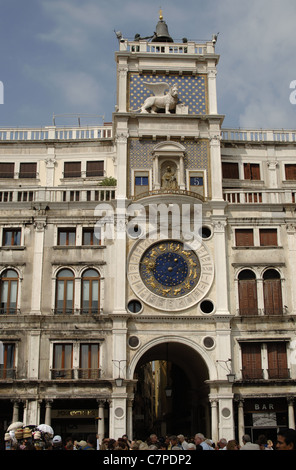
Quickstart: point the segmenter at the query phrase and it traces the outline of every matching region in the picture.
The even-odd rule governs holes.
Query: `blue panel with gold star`
[[[192,76],[186,76],[158,74],[147,74],[141,75],[137,73],[129,73],[129,111],[136,111],[142,106],[146,98],[153,96],[150,91],[146,88],[144,82],[152,83],[159,82],[167,82],[169,86],[178,85],[178,94],[180,103],[188,107],[188,113],[191,115],[202,115],[207,114],[207,86],[206,75]]]
[[[171,241],[162,241],[155,244],[146,251],[142,257],[140,263],[140,274],[143,282],[148,289],[157,295],[169,298],[176,298],[184,296],[193,290],[199,281],[201,270],[200,262],[195,252],[184,249],[183,242],[169,240]]]

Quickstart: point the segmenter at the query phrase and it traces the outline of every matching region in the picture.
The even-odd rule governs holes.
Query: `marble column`
[[[294,404],[294,397],[289,397],[287,398],[288,404],[288,427],[291,429],[295,429],[295,421]]]
[[[45,424],[51,426],[51,412],[52,404],[52,400],[46,400],[45,420]]]
[[[229,314],[228,303],[227,271],[227,260],[226,249],[225,232],[226,222],[225,217],[217,218],[213,217],[214,233],[215,259],[216,285],[216,312],[218,313]]]
[[[287,258],[287,262],[289,270],[290,289],[291,295],[291,305],[288,304],[288,309],[290,314],[295,315],[296,311],[296,270],[294,261],[296,253],[296,228],[295,224],[287,224],[286,228],[287,236],[287,242],[288,249]]]
[[[12,400],[13,404],[13,408],[12,423],[14,422],[18,422],[19,420],[19,400]]]
[[[237,400],[238,404],[238,435],[239,443],[241,446],[242,442],[242,438],[245,433],[244,416],[244,400],[241,398]]]
[[[211,411],[211,436],[212,440],[216,443],[219,439],[218,420],[218,403],[217,399],[210,399]]]
[[[208,70],[208,86],[209,106],[209,114],[214,114],[215,116],[218,112],[217,107],[217,98],[216,81],[217,71],[214,64],[213,63],[213,68]]]
[[[98,423],[98,430],[97,430],[99,442],[101,445],[103,438],[104,440],[105,426],[104,417],[104,413],[105,407],[104,409],[105,404],[105,400],[97,400],[98,404],[98,418],[99,416]]]
[[[35,230],[33,259],[32,261],[33,265],[32,282],[31,310],[32,314],[41,314],[41,295],[42,287],[41,289],[42,277],[43,261],[44,239],[44,232],[46,224],[46,217],[35,216],[34,221],[34,226]]]
[[[133,406],[133,399],[129,398],[128,397],[127,404],[127,433],[129,440],[132,440],[133,438],[133,424],[132,420]]]

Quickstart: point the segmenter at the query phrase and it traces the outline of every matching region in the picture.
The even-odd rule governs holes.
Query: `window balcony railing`
[[[82,315],[86,315],[90,316],[94,315],[98,315],[103,312],[103,309],[101,307],[100,309],[96,308],[83,308],[79,310],[79,313]]]
[[[0,315],[15,315],[20,313],[20,310],[18,308],[6,307],[1,307],[0,310]]]
[[[286,368],[271,368],[273,369],[268,369],[268,378],[271,379],[290,379],[290,370]]]
[[[251,308],[245,307],[247,308],[241,308],[237,309],[237,315],[244,317],[251,316],[281,316],[288,313],[288,308],[286,307],[274,308],[262,308],[264,309],[258,308]]]
[[[80,368],[76,368],[74,369],[51,369],[51,379],[54,380],[71,380],[75,379],[82,380],[97,380],[101,378],[101,370],[99,369],[90,369]]]
[[[250,380],[259,379],[263,379],[263,369],[248,369],[246,368],[242,370],[242,376],[243,380]]]
[[[100,379],[101,377],[101,370],[99,369],[77,369],[78,375],[78,379],[88,379],[93,380]]]
[[[73,315],[75,311],[75,309],[73,308],[54,308],[53,311],[54,314],[57,315]]]
[[[2,368],[0,365],[0,380],[15,379],[16,379],[16,369],[14,368]]]
[[[285,311],[288,310],[281,307],[279,308],[274,308],[270,307],[272,308],[264,308],[263,311],[264,315],[270,315],[270,316],[274,315],[278,315],[282,316],[282,315],[287,312]]]
[[[260,315],[260,309],[256,308],[239,308],[238,311],[237,310],[239,316],[244,316],[242,317],[249,316],[256,316]]]
[[[95,316],[100,314],[103,313],[103,308],[84,308],[80,309],[68,308],[62,309],[64,308],[54,308],[52,311],[53,314],[58,315],[78,315],[78,314],[82,315]]]
[[[74,379],[74,369],[52,369],[51,372],[51,378],[57,380],[65,380]]]

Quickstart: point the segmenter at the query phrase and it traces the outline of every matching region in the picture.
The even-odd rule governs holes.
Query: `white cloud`
[[[92,110],[98,106],[100,101],[100,93],[101,91],[97,80],[93,77],[84,72],[52,72],[48,78],[52,88],[58,91],[59,95],[63,97],[63,102],[72,108],[76,106],[78,108],[91,108]]]
[[[251,0],[243,3],[226,0],[217,5],[216,14],[220,17],[223,28],[220,38],[221,61],[219,67],[222,73],[217,76],[221,81],[219,89],[221,94],[219,98],[225,108],[222,112],[236,113],[238,125],[250,127],[255,125],[277,127],[292,126],[290,122],[292,111],[289,107],[289,83],[294,77],[294,65],[291,59],[295,55],[293,42],[294,24],[296,13],[296,3],[290,0],[283,0],[282,2],[262,0],[258,2]]]
[[[220,32],[216,49],[220,57],[217,80],[219,112],[226,115],[224,126],[294,127],[294,116],[296,109],[289,101],[289,83],[296,78],[294,44],[294,24],[296,16],[296,0],[248,0],[182,0],[163,0],[162,5],[164,18],[174,39],[210,39],[212,34]],[[39,105],[37,97],[43,93],[42,109],[47,113],[56,105],[66,113],[71,106],[76,106],[85,113],[88,106],[91,113],[96,106],[105,114],[113,112],[116,89],[116,69],[114,54],[118,47],[113,29],[121,30],[125,38],[132,39],[136,33],[146,36],[153,34],[158,20],[159,3],[155,0],[125,0],[38,0],[38,6],[35,10],[25,36],[21,36],[29,44],[22,44],[22,49],[15,49],[14,61],[4,47],[2,59],[7,71],[7,82],[10,74],[26,82],[26,90],[32,90],[32,103],[36,100],[35,110]],[[12,40],[15,45],[19,39],[15,17],[7,19],[15,25]],[[9,37],[0,30],[0,41],[11,44]],[[20,1],[19,18],[26,12],[26,4]]]

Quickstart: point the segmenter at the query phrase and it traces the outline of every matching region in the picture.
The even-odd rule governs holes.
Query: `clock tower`
[[[220,137],[223,118],[217,111],[216,78],[219,57],[215,50],[216,38],[203,43],[184,38],[178,42],[172,39],[161,12],[153,35],[144,38],[137,34],[132,42],[119,35],[119,50],[116,54],[117,72],[117,104],[113,118],[116,147],[117,201],[114,244],[117,261],[114,277],[115,289],[115,306],[113,314],[113,362],[125,361],[125,388],[116,389],[114,395],[117,405],[127,417],[127,433],[132,435],[136,425],[137,387],[135,388],[139,365],[154,360],[165,360],[177,363],[188,377],[191,389],[198,390],[197,395],[202,397],[204,415],[211,409],[210,416],[202,420],[194,402],[197,397],[191,397],[193,413],[187,424],[187,432],[210,432],[213,438],[217,437],[217,422],[226,438],[233,438],[232,396],[224,369],[216,366],[218,361],[227,361],[231,357],[225,238],[225,203],[222,196]],[[114,413],[114,430],[123,431],[122,422]],[[198,380],[185,371],[191,361]],[[136,337],[137,346],[131,346],[128,340]],[[167,422],[165,431],[177,433],[178,429],[170,429]],[[171,356],[165,358],[169,346]],[[127,400],[134,404],[127,407]],[[184,399],[188,392],[184,389]]]

